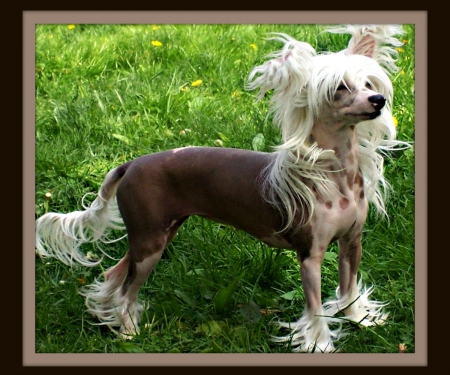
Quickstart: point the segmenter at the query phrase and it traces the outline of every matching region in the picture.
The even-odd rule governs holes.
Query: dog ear
[[[264,64],[253,69],[249,76],[247,88],[251,90],[260,88],[258,99],[262,98],[266,92],[273,89],[273,94],[270,99],[270,112],[274,115],[273,120],[275,125],[280,126],[283,140],[287,148],[292,144],[296,145],[303,144],[312,127],[312,112],[308,110],[308,98],[306,90],[311,74],[313,57],[317,54],[310,44],[298,41],[285,34],[275,34],[278,36],[270,39],[281,41],[284,45],[283,49],[269,55],[271,59]]]
[[[314,49],[310,44],[299,41],[285,34],[279,33],[272,33],[279,36],[272,38],[268,40],[276,40],[284,43],[283,49],[267,56],[272,58],[265,63],[253,69],[249,76],[248,81],[247,88],[253,90],[259,87],[258,99],[261,99],[267,91],[273,89],[275,94],[285,93],[287,95],[295,95],[295,92],[299,93],[309,80],[312,58],[316,53]]]
[[[352,35],[347,48],[343,52],[348,55],[362,55],[370,58],[376,61],[389,71],[394,72],[397,70],[395,63],[398,53],[393,47],[398,47],[404,44],[394,37],[396,35],[402,35],[404,32],[400,26],[390,25],[359,25],[355,26],[349,25],[344,27],[331,28],[326,31],[333,33],[347,33]]]

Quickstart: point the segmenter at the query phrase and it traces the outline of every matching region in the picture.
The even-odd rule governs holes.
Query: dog
[[[196,215],[243,230],[272,247],[295,250],[299,261],[306,306],[300,319],[293,323],[278,323],[291,331],[288,335],[271,339],[276,342],[289,344],[296,352],[335,352],[335,342],[344,335],[342,322],[353,321],[365,326],[382,324],[389,315],[383,310],[386,304],[368,299],[374,289],[364,287],[357,275],[361,257],[361,239],[369,204],[373,204],[378,212],[385,214],[385,193],[389,185],[383,176],[383,151],[395,149],[399,145],[391,111],[394,90],[389,75],[397,69],[395,47],[402,45],[395,36],[404,33],[399,25],[350,25],[327,30],[333,33],[348,33],[351,37],[344,51],[317,53],[310,44],[298,41],[285,34],[275,34],[271,39],[283,43],[283,49],[270,55],[267,61],[253,69],[248,80],[248,90],[260,90],[257,96],[260,100],[269,91],[273,91],[270,101],[274,122],[281,130],[282,142],[272,153],[236,149],[197,147],[187,147],[146,155],[125,163],[107,173],[95,200],[83,210],[65,214],[47,213],[36,220],[36,253],[43,257],[53,256],[70,266],[75,261],[88,267],[100,263],[88,260],[79,249],[84,242],[107,241],[109,229],[126,229],[130,249],[117,264],[106,271],[105,281],[96,281],[83,291],[88,309],[103,324],[120,328],[115,332],[124,337],[138,334],[140,318],[143,310],[137,293],[188,216]],[[325,303],[321,302],[321,266],[327,246],[337,241],[339,246],[339,285],[334,299]],[[336,317],[342,311],[345,319]]]

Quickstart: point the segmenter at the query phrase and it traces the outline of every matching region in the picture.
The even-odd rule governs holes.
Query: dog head
[[[392,47],[402,44],[392,36],[403,33],[401,29],[395,26],[375,26],[361,25],[336,28],[327,30],[333,33],[347,33],[351,35],[347,48],[338,52],[326,52],[318,54],[309,43],[300,42],[284,34],[277,34],[273,39],[284,43],[283,49],[270,55],[270,59],[264,64],[255,68],[250,74],[248,88],[253,89],[260,88],[258,97],[262,98],[267,91],[272,90],[271,105],[275,124],[281,127],[283,140],[286,146],[303,144],[307,139],[315,123],[320,122],[336,126],[353,126],[366,121],[378,121],[389,138],[396,136],[391,113],[393,90],[388,74],[396,70],[395,62],[396,52]]]

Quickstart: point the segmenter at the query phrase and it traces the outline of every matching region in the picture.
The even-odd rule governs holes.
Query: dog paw
[[[123,340],[132,340],[137,334],[138,336],[140,332],[139,327],[134,327],[131,329],[128,327],[122,326],[119,332],[117,332],[118,337]]]
[[[329,329],[328,322],[332,323],[336,320],[324,316],[312,315],[306,312],[297,322],[291,323],[285,323],[279,322],[275,324],[290,330],[290,334],[278,337],[272,337],[270,341],[292,347],[292,352],[319,353],[331,353],[337,351],[333,343],[341,336],[341,323],[336,330],[332,331]]]
[[[389,304],[387,303],[371,300],[370,301],[369,297],[373,291],[373,287],[366,288],[361,291],[359,297],[344,310],[346,318],[359,324],[363,326],[370,326],[381,325],[386,323],[389,313],[383,311],[384,307]]]

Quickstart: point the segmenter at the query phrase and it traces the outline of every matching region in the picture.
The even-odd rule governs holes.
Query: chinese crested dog
[[[295,250],[300,264],[300,272],[306,303],[302,317],[295,323],[278,323],[290,330],[288,336],[272,338],[275,342],[291,344],[295,351],[310,352],[335,352],[334,342],[343,335],[342,322],[349,320],[367,326],[383,323],[387,316],[383,309],[385,304],[369,299],[373,288],[365,288],[357,278],[361,254],[361,238],[370,202],[380,212],[385,213],[384,193],[388,185],[383,176],[383,157],[380,151],[394,149],[400,142],[395,140],[396,132],[391,111],[394,90],[388,75],[396,69],[396,47],[402,44],[394,37],[403,33],[400,27],[388,25],[360,25],[330,29],[335,33],[351,34],[347,49],[337,52],[317,53],[310,44],[298,41],[284,34],[276,34],[273,39],[283,43],[283,48],[250,73],[248,89],[259,89],[259,99],[269,90],[273,91],[270,101],[275,123],[281,128],[282,141],[273,154],[236,149],[197,147],[181,148],[143,156],[119,166],[107,174],[95,200],[83,210],[66,214],[48,213],[36,220],[36,251],[41,257],[52,256],[70,266],[74,260],[88,267],[98,264],[87,259],[79,248],[84,242],[107,241],[109,229],[126,229],[130,249],[117,264],[106,271],[105,280],[95,282],[84,290],[88,310],[104,324],[119,328],[118,334],[126,336],[137,334],[143,308],[138,299],[139,290],[184,221],[191,215],[197,215],[241,229],[272,247]],[[339,246],[339,286],[334,300],[323,303],[321,299],[321,265],[328,246],[336,240]],[[335,316],[342,311],[346,319]]]

